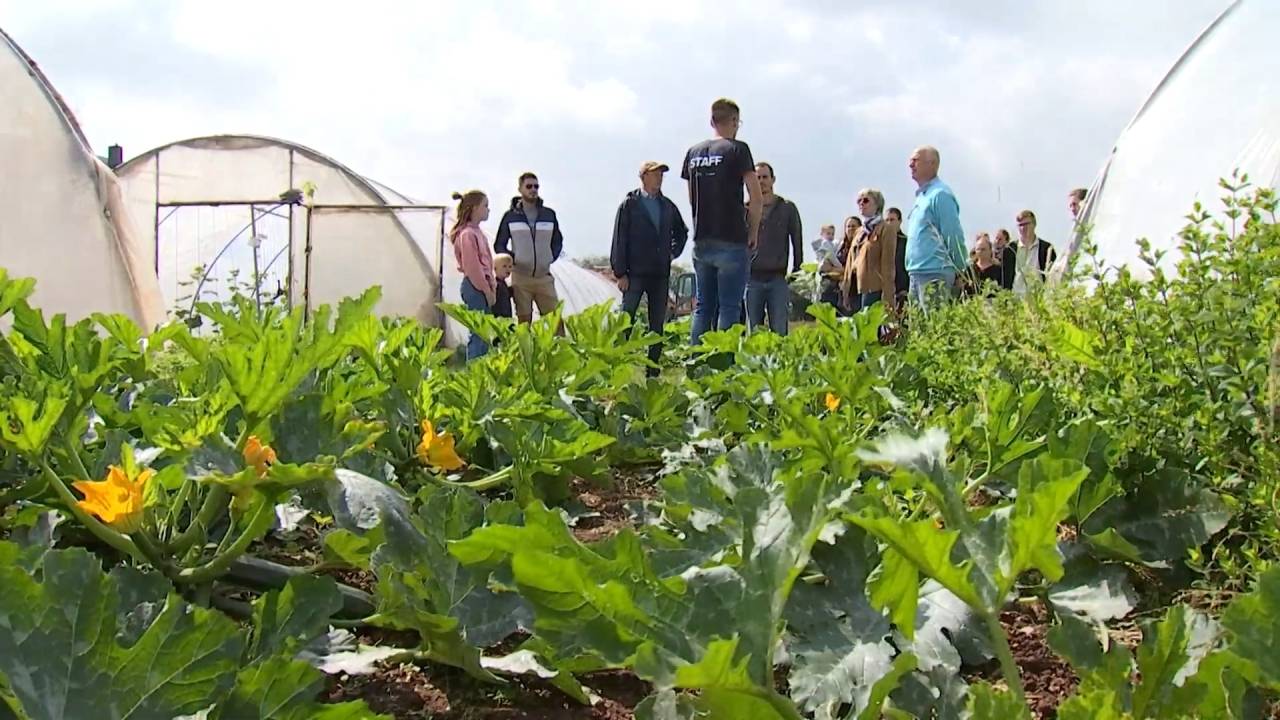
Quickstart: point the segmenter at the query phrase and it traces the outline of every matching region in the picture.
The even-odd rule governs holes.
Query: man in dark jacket
[[[669,169],[667,165],[651,161],[643,164],[640,170],[641,187],[628,194],[617,211],[611,253],[611,267],[623,296],[623,310],[634,319],[643,295],[647,300],[649,330],[661,336],[666,319],[671,263],[683,252],[688,236],[688,229],[677,206],[661,192],[664,175]],[[650,346],[649,357],[655,364],[647,370],[650,377],[658,375],[657,363],[661,355],[661,343]]]
[[[511,279],[512,297],[519,322],[526,323],[531,321],[535,302],[541,315],[549,314],[558,305],[558,298],[550,266],[560,255],[564,244],[556,212],[544,205],[539,195],[540,185],[537,175],[527,172],[520,176],[518,183],[520,195],[512,199],[510,208],[501,218],[494,244],[496,254],[510,254],[515,261]]]
[[[755,165],[764,205],[759,233],[759,241],[751,260],[750,274],[746,290],[746,309],[749,328],[753,330],[764,324],[767,313],[769,329],[780,335],[787,335],[790,310],[790,290],[787,280],[789,258],[792,273],[799,272],[803,259],[803,236],[800,216],[795,204],[774,193],[775,174],[770,163],[761,162]]]

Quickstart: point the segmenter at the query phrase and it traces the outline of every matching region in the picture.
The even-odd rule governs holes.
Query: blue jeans
[[[785,336],[788,331],[788,324],[790,308],[790,290],[785,277],[779,277],[768,280],[749,280],[746,289],[746,308],[749,328],[753,331],[764,323],[764,319],[767,312],[769,327],[774,333]]]
[[[465,306],[470,309],[487,313],[490,312],[490,307],[484,293],[476,288],[468,278],[464,278],[461,285],[461,297]],[[466,349],[466,359],[469,361],[482,356],[488,352],[488,346],[480,336],[473,332],[468,339]]]
[[[937,307],[948,302],[954,297],[956,273],[949,271],[910,273],[910,290],[912,299],[916,305],[920,307],[923,314],[927,315],[930,307]]]
[[[704,240],[695,243],[693,261],[696,278],[696,304],[692,324],[691,342],[696,345],[704,333],[710,330],[726,330],[741,320],[741,307],[749,269],[749,255],[745,244],[734,243],[715,240]]]
[[[874,291],[876,292],[862,293],[860,307],[863,310],[869,309],[874,304],[881,302],[883,294],[882,291]]]

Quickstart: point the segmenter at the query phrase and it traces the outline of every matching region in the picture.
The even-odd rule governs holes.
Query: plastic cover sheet
[[[154,276],[148,271],[147,252],[130,230],[128,212],[110,173],[92,154],[79,133],[70,114],[21,50],[0,32],[0,175],[0,263],[12,276],[36,278],[37,286],[32,302],[48,316],[62,312],[75,321],[96,312],[125,314],[149,331],[164,315]]]
[[[1240,0],[1229,7],[1182,56],[1122,134],[1092,191],[1083,222],[1090,225],[1101,259],[1109,266],[1128,266],[1136,275],[1145,276],[1145,266],[1138,258],[1137,238],[1149,238],[1154,249],[1173,250],[1196,200],[1212,213],[1222,211],[1220,178],[1229,178],[1236,169],[1247,172],[1253,186],[1275,187],[1280,179],[1280,53],[1274,48],[1276,31],[1280,26],[1280,3],[1273,0]],[[1171,251],[1164,261],[1166,270],[1175,266],[1179,254]]]
[[[379,209],[386,201],[373,185],[337,162],[308,149],[275,139],[246,136],[219,136],[185,141],[155,149],[123,165],[119,173],[134,214],[152,218],[143,233],[158,265],[170,308],[177,307],[184,291],[180,285],[197,265],[210,263],[222,252],[212,269],[214,292],[235,268],[243,279],[252,278],[252,232],[244,232],[250,216],[249,205],[211,206],[216,203],[268,203],[257,208],[277,213],[260,221],[260,268],[274,260],[263,291],[273,293],[282,280],[297,305],[307,300],[312,308],[358,294],[374,284],[382,287],[383,297],[376,310],[387,315],[407,315],[433,325],[439,273],[394,211]],[[313,186],[315,205],[358,205],[369,209],[317,209],[312,215],[310,265],[306,255],[307,209],[272,204],[285,191]],[[164,203],[208,203],[200,207],[165,208]],[[433,222],[438,236],[439,213]]]

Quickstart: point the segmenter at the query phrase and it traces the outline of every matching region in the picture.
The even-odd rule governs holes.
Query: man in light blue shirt
[[[964,235],[960,221],[958,203],[951,189],[938,178],[940,156],[937,149],[926,145],[915,150],[909,162],[912,177],[918,186],[913,207],[907,220],[906,230],[908,238],[905,262],[910,281],[911,294],[916,304],[927,311],[929,303],[954,297],[957,276],[967,265]]]

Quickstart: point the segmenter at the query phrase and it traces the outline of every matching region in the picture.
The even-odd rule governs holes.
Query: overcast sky
[[[559,211],[568,252],[577,255],[607,253],[614,211],[645,159],[678,164],[689,145],[708,136],[709,102],[719,96],[735,98],[743,108],[742,139],[777,169],[777,192],[799,204],[808,238],[852,212],[856,190],[867,185],[883,189],[890,204],[908,208],[914,188],[905,163],[914,145],[933,144],[942,152],[942,174],[959,196],[966,235],[1012,225],[1023,206],[1038,212],[1042,236],[1057,244],[1067,235],[1066,191],[1093,181],[1119,133],[1179,54],[1226,5],[1228,0],[1072,0],[1066,3],[1013,0],[886,0],[573,2],[294,2],[126,0],[0,0],[0,25],[39,63],[70,105],[98,153],[119,142],[128,158],[160,144],[204,134],[243,133],[277,136],[307,145],[421,201],[443,203],[454,190],[482,188],[503,208],[524,169],[539,173],[546,202]],[[687,206],[677,168],[667,179],[667,193]]]

